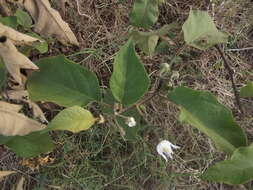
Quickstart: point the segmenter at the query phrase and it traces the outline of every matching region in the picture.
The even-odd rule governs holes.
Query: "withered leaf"
[[[2,101],[0,101],[0,110],[2,108],[3,109],[7,109],[11,111],[18,112],[19,112],[22,107],[22,105],[12,104]]]
[[[10,39],[14,44],[19,45],[26,44],[30,44],[37,41],[41,41],[38,39],[25,34],[19,32],[10,27],[4,25],[0,23],[0,37],[4,36]]]
[[[3,92],[3,96],[7,99],[15,100],[17,101],[26,102],[32,110],[33,114],[34,117],[39,119],[40,121],[44,123],[48,123],[48,122],[43,112],[37,104],[29,99],[29,95],[27,91],[25,90],[9,90],[4,93]],[[1,108],[1,103],[0,106]]]
[[[54,36],[62,43],[66,45],[69,44],[77,45],[78,46],[79,44],[74,34],[67,23],[62,19],[59,13],[59,12],[52,8],[48,0],[26,0],[22,3],[24,7],[28,12],[29,12],[35,22],[35,26],[34,30],[42,35],[49,36]]]
[[[21,68],[26,69],[30,69],[35,70],[39,69],[36,65],[31,62],[28,58],[19,52],[13,44],[7,37],[3,36],[1,37],[0,38],[0,56],[2,57],[6,67],[11,76],[15,79],[14,80],[20,84],[22,84],[22,79],[20,71]]]
[[[6,136],[17,136],[15,135],[23,136],[28,134],[32,132],[43,130],[46,126],[41,124],[38,122],[29,118],[10,109],[11,105],[8,105],[8,103],[6,103],[6,107],[0,107],[0,134]]]

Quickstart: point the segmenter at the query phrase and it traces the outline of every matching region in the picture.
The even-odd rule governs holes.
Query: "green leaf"
[[[18,25],[17,18],[16,16],[8,16],[6,17],[0,17],[0,21],[1,23],[14,29],[17,29]]]
[[[81,107],[77,106],[73,106],[65,109],[62,111],[56,116],[54,118],[50,123],[46,129],[45,131],[60,130],[66,130],[70,131],[74,133],[80,132],[80,131],[89,129],[96,121],[97,119],[93,117],[93,116],[89,111],[84,109]]]
[[[215,143],[217,147],[228,154],[232,154],[235,149],[239,147],[247,145],[247,140],[245,135],[243,131],[237,124],[234,120],[231,111],[223,105],[219,103],[216,99],[211,93],[202,91],[196,91],[188,88],[182,87],[178,87],[169,94],[168,98],[174,103],[178,105],[181,111],[180,120],[187,122],[201,131],[211,138]]]
[[[184,39],[187,44],[201,50],[204,50],[210,47],[219,43],[223,43],[227,42],[228,38],[227,34],[218,30],[215,25],[212,19],[208,14],[208,12],[204,11],[195,10],[191,10],[189,14],[189,16],[185,23],[184,23],[182,28],[184,33]]]
[[[18,25],[19,23],[20,25],[25,27],[26,28],[31,28],[33,23],[32,19],[28,13],[20,9],[17,9],[16,13],[15,14],[15,15],[17,18]]]
[[[8,147],[19,156],[28,158],[29,157],[33,157],[37,156],[42,153],[45,153],[53,150],[53,143],[51,138],[47,133],[43,134],[40,133],[42,132],[34,132],[24,136],[18,136],[10,137],[0,136],[0,144],[4,144]]]
[[[44,53],[48,52],[48,43],[41,37],[37,34],[32,32],[26,34],[29,35],[33,37],[38,38],[38,39],[44,41],[42,42],[35,42],[32,44],[32,48],[33,47],[39,51],[39,52],[43,54]]]
[[[139,48],[147,55],[151,55],[150,56],[154,54],[155,50],[156,47],[159,39],[159,36],[150,32],[146,32],[136,31],[136,30],[132,32],[131,35],[135,43],[138,44]]]
[[[117,54],[114,61],[114,68],[113,73],[110,80],[110,86],[113,96],[114,94],[115,99],[125,105],[129,105],[133,104],[141,98],[148,89],[150,82],[149,78],[145,69],[143,65],[136,54],[132,40],[129,40],[125,45],[121,47],[120,51]]]
[[[142,27],[146,29],[148,29],[155,24],[155,23],[158,19],[159,14],[158,5],[158,1],[156,0],[135,0],[132,11],[131,10],[130,17],[130,21],[131,25],[138,27]]]
[[[170,23],[172,24],[165,25],[159,29],[154,31],[146,32],[139,31],[135,29],[133,29],[130,33],[130,38],[131,36],[133,40],[138,46],[145,54],[150,56],[154,54],[158,41],[160,37],[166,37],[167,34],[168,36],[169,31],[177,27],[177,24],[175,23]],[[167,41],[166,43],[168,43]]]
[[[0,56],[0,89],[2,87],[5,82],[7,78],[7,72],[2,59]]]
[[[60,55],[60,56],[45,58],[38,61],[37,64],[40,69],[40,72],[35,72],[29,77],[28,82],[28,90],[30,97],[33,101],[49,101],[53,102],[62,106],[69,107],[77,105],[84,106],[93,101],[100,101],[101,95],[98,81],[95,75],[91,72],[85,68],[78,65],[64,57],[65,56]]]
[[[242,87],[240,91],[240,96],[243,97],[253,97],[253,82],[248,82],[246,86]]]
[[[242,184],[247,182],[253,179],[253,145],[246,147],[241,147],[235,150],[233,154],[230,159],[220,162],[209,168],[201,175],[201,178],[205,180],[217,182],[224,182],[224,183],[233,185]]]

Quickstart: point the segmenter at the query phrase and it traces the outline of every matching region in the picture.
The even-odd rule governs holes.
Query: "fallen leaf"
[[[0,180],[4,177],[17,172],[12,171],[0,171]]]
[[[37,38],[35,38],[25,34],[19,32],[10,27],[4,25],[0,23],[0,36],[4,36],[11,40],[11,42],[12,42],[17,45],[28,44],[30,44],[37,41],[42,41]]]
[[[22,105],[12,104],[2,101],[0,101],[0,109],[7,109],[11,111],[18,112],[19,112],[22,107]]]
[[[4,106],[0,107],[0,135],[9,136],[18,136],[16,135],[22,136],[26,135],[32,132],[43,130],[46,126],[41,124],[40,123],[25,116],[16,112],[17,110],[14,111],[9,108],[13,105],[6,103],[6,104],[5,108]]]
[[[27,103],[32,110],[33,114],[34,117],[39,119],[40,121],[44,123],[48,123],[48,122],[43,112],[37,104],[29,99],[29,95],[27,91],[25,90],[9,90],[4,93],[3,92],[3,96],[7,99],[15,100],[17,101],[21,101]]]
[[[20,84],[22,84],[22,79],[20,71],[21,68],[26,69],[32,69],[34,70],[39,69],[36,65],[31,62],[27,57],[20,53],[9,39],[5,36],[0,36],[0,56],[2,57],[5,64],[6,68],[10,74],[15,80],[17,82]]]
[[[25,166],[34,171],[34,170],[38,169],[37,170],[42,166],[46,166],[45,165],[53,163],[55,159],[51,157],[48,155],[44,157],[39,156],[34,158],[24,159],[22,160],[20,164],[23,166]]]
[[[48,123],[48,122],[43,112],[40,108],[35,102],[29,101],[28,103],[31,108],[33,112],[33,116],[36,118],[37,118],[43,123]]]
[[[4,92],[3,95],[4,98],[13,100],[27,102],[29,99],[29,95],[27,91],[25,90],[8,90]]]
[[[77,45],[78,47],[79,44],[74,34],[67,23],[62,19],[59,13],[59,12],[52,8],[48,0],[26,0],[22,3],[24,7],[24,8],[29,12],[35,22],[34,28],[35,32],[37,32],[47,37],[52,35],[56,37],[60,42],[66,45],[70,44]]]

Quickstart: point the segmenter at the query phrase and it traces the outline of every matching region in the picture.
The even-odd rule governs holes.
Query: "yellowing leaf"
[[[30,61],[27,57],[20,53],[9,39],[4,36],[0,37],[0,56],[2,57],[5,64],[6,68],[10,74],[14,79],[14,80],[20,84],[22,84],[22,80],[20,70],[21,68],[26,69],[38,69],[38,67]]]
[[[28,35],[26,35],[17,31],[10,27],[4,25],[0,23],[0,37],[3,36],[5,36],[11,40],[14,44],[18,45],[25,44],[29,44],[33,42],[39,41],[39,39],[32,37]]]
[[[35,22],[35,31],[43,35],[48,36],[54,36],[62,43],[67,45],[68,44],[79,45],[79,44],[74,34],[71,30],[67,23],[63,21],[60,15],[56,10],[52,8],[48,0],[27,0],[22,3],[25,8],[30,14],[34,20]]]
[[[23,136],[28,134],[32,132],[43,130],[46,126],[41,124],[38,122],[34,120],[30,119],[25,116],[14,111],[9,108],[13,106],[10,104],[6,103],[6,104],[5,108],[4,106],[0,107],[0,135],[9,136],[17,136],[15,135]]]
[[[65,109],[58,114],[51,122],[48,126],[47,130],[49,131],[54,130],[66,130],[76,133],[80,131],[89,129],[97,120],[97,118],[94,118],[92,114],[87,110],[86,110],[81,107],[77,106],[73,106]]]

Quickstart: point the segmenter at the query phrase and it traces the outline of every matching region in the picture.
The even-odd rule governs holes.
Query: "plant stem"
[[[217,44],[215,47],[218,51],[220,55],[223,60],[225,68],[226,69],[227,69],[232,85],[232,87],[233,89],[236,102],[237,105],[241,113],[243,114],[243,110],[241,105],[240,100],[239,94],[236,87],[234,79],[234,72],[230,66],[223,52]]]

